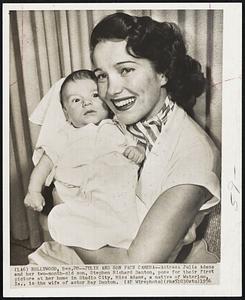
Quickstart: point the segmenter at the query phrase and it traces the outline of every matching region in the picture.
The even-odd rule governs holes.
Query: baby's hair
[[[63,91],[66,85],[70,82],[74,82],[78,80],[88,79],[93,80],[96,84],[97,82],[97,78],[94,73],[93,71],[85,69],[81,69],[73,72],[67,76],[61,86],[60,93],[60,101],[63,108],[64,108],[64,100],[62,96]]]

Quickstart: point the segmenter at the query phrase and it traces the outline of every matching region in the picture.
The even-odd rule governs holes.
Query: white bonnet
[[[42,125],[40,131],[38,139],[33,155],[33,160],[34,164],[37,164],[41,157],[43,153],[42,146],[46,144],[50,139],[55,138],[57,131],[65,126],[66,122],[65,116],[60,102],[60,89],[63,82],[65,78],[62,78],[53,85],[47,93],[42,99],[29,118],[30,121],[35,124]]]

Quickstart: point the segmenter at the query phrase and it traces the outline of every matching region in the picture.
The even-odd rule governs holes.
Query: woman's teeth
[[[129,104],[133,102],[135,102],[135,98],[133,97],[131,98],[129,98],[125,100],[113,102],[116,107],[120,108]]]

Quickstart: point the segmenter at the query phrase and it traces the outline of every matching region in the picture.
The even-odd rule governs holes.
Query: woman
[[[107,247],[94,251],[90,251],[75,247],[76,254],[86,263],[154,263],[175,262],[184,244],[190,244],[196,240],[196,228],[201,222],[203,218],[220,199],[219,168],[219,154],[213,143],[203,130],[190,117],[195,98],[201,95],[205,86],[205,80],[199,63],[187,55],[185,46],[181,33],[175,24],[166,22],[160,23],[153,20],[149,17],[134,17],[120,12],[106,17],[94,28],[91,38],[92,59],[95,66],[95,74],[98,78],[99,94],[122,123],[145,144],[147,156],[141,171],[137,191],[139,212],[142,223],[136,236],[128,250],[116,248]],[[198,262],[208,262],[208,258],[200,257]],[[200,249],[200,242],[195,245]]]

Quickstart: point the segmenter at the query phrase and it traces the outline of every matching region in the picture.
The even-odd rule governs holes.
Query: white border
[[[9,180],[10,176],[9,169],[9,131],[10,133],[9,125],[10,127],[9,118],[9,50],[9,16],[7,11],[3,5],[3,13],[2,17],[3,23],[3,36],[2,45],[4,45],[3,50],[2,56],[3,66],[3,76],[2,80],[3,92],[3,112],[2,116],[3,122],[3,141],[2,145],[3,151],[2,150],[3,172],[3,195],[2,199],[3,215],[3,272],[3,286],[9,287],[10,285],[9,279],[10,275],[10,269],[9,271],[10,261],[10,232],[9,228],[10,226],[9,193]]]
[[[135,10],[139,9],[154,10],[159,10],[166,9],[170,10],[185,9],[222,9],[231,7],[231,5],[239,5],[241,4],[221,3],[210,3],[205,3],[86,3],[82,4],[74,3],[53,3],[49,4],[45,3],[21,3],[15,4],[5,3],[4,6],[9,10],[70,10],[107,10],[120,9]]]
[[[4,192],[3,197],[3,278],[4,296],[10,297],[33,296],[31,297],[51,296],[58,297],[59,295],[72,297],[77,296],[181,296],[237,296],[241,295],[241,170],[241,86],[242,62],[241,55],[242,43],[241,39],[242,21],[242,3],[236,3],[142,3],[118,3],[56,4],[22,4],[3,4],[3,57],[4,67],[3,86],[7,87],[3,91],[3,133],[3,164],[4,168],[3,181]],[[221,232],[222,240],[220,271],[220,284],[212,286],[182,285],[154,286],[105,286],[81,288],[64,288],[20,289],[10,289],[9,253],[9,193],[9,108],[7,99],[9,99],[9,15],[9,10],[75,10],[135,9],[148,9],[152,10],[163,9],[223,9],[224,17],[223,66],[222,133],[222,228]],[[237,202],[237,208],[230,203],[230,192],[234,196]],[[233,169],[235,165],[238,177],[234,178]],[[239,190],[240,194],[236,192],[234,185]]]

